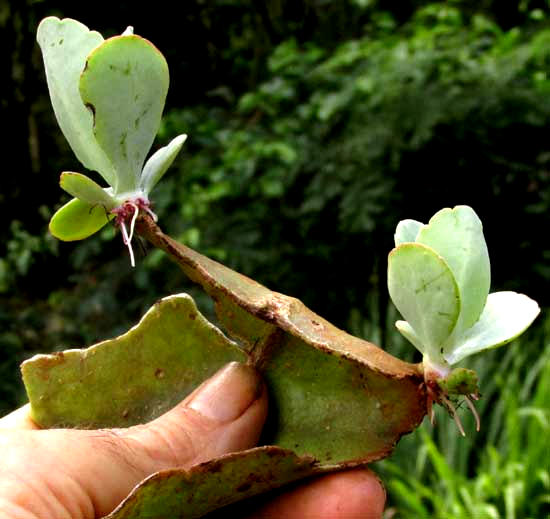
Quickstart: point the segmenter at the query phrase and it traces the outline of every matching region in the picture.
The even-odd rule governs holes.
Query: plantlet
[[[174,160],[187,136],[179,135],[144,162],[158,130],[169,84],[168,66],[163,56],[149,41],[134,34],[131,26],[121,35],[104,40],[100,34],[74,20],[49,17],[42,21],[38,29],[37,40],[42,50],[51,100],[59,125],[76,156],[85,167],[99,173],[110,187],[103,188],[87,176],[72,172],[61,173],[60,186],[75,198],[59,209],[50,221],[50,230],[54,236],[67,241],[83,239],[99,230],[113,217],[122,234],[124,243],[128,247],[132,265],[135,263],[131,243],[135,222],[141,209],[156,218],[150,207],[149,194]]]
[[[458,206],[453,209],[446,208],[435,214],[426,225],[412,219],[400,221],[395,232],[395,248],[389,253],[388,268],[388,288],[393,302],[406,321],[396,321],[396,327],[423,355],[424,380],[429,394],[429,414],[433,421],[432,400],[441,403],[449,409],[463,435],[464,430],[449,396],[462,395],[475,417],[479,428],[479,419],[471,400],[478,398],[477,376],[473,371],[462,368],[450,369],[453,365],[470,355],[506,344],[522,333],[533,321],[540,311],[538,304],[527,296],[513,292],[498,292],[489,294],[490,278],[490,262],[481,222],[475,212],[469,206]]]

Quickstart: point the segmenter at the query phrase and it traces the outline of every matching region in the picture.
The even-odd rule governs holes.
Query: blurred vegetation
[[[549,308],[550,254],[550,6],[548,1],[450,1],[446,2],[362,0],[192,0],[180,4],[174,17],[172,3],[159,0],[154,7],[98,0],[93,6],[60,0],[0,0],[0,74],[0,116],[7,133],[3,138],[6,162],[0,199],[3,224],[0,230],[0,414],[23,402],[17,364],[34,353],[82,346],[126,331],[158,297],[188,290],[211,317],[209,302],[159,251],[147,251],[132,270],[121,241],[110,227],[81,244],[58,243],[47,233],[48,218],[66,199],[56,182],[61,170],[83,171],[64,141],[50,107],[40,54],[34,41],[37,23],[48,14],[77,19],[107,36],[121,32],[129,23],[166,55],[171,71],[171,87],[158,147],[180,132],[190,134],[181,157],[151,196],[165,232],[276,290],[295,296],[340,327],[371,340],[403,358],[417,359],[392,328],[397,315],[389,303],[385,283],[386,260],[396,223],[403,218],[426,220],[441,207],[470,204],[482,218],[493,264],[493,289],[520,290]],[[395,456],[380,466],[390,492],[389,517],[542,517],[549,512],[550,477],[545,453],[549,446],[549,321],[542,316],[528,337],[478,362],[484,392],[482,432],[462,439],[443,415],[433,432],[429,426],[402,441]]]

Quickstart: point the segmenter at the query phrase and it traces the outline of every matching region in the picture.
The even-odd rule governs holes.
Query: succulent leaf
[[[58,210],[53,216],[49,224],[49,229],[52,235],[63,241],[72,241],[81,240],[93,234],[99,230],[115,216],[106,212],[104,207],[99,205],[92,205],[82,201],[77,198],[74,198]]]
[[[79,161],[88,169],[98,171],[109,184],[114,185],[115,175],[112,164],[98,144],[93,133],[93,120],[91,112],[83,105],[79,90],[79,82],[88,54],[105,40],[97,31],[91,31],[84,25],[72,19],[61,20],[55,17],[48,17],[41,22],[38,28],[37,39],[42,51],[50,97],[59,126]]]
[[[461,310],[456,332],[469,328],[479,319],[489,292],[490,284],[490,262],[481,222],[475,212],[469,206],[458,206],[453,209],[447,208],[438,212],[431,218],[429,223],[420,230],[416,241],[431,248],[444,259],[451,270],[458,286],[461,303]]]
[[[456,363],[468,356],[482,351],[504,345],[517,337],[527,329],[540,312],[539,305],[526,295],[508,291],[489,294],[486,305],[480,318],[474,325],[455,338],[455,346],[450,352],[445,354],[446,360],[451,364]]]
[[[71,172],[63,172],[61,175],[60,186],[71,195],[92,206],[99,205],[104,207],[107,212],[117,206],[117,201],[104,189],[88,177],[79,173]]]
[[[83,103],[93,112],[94,124],[94,134],[99,145],[111,161],[116,171],[116,181],[112,185],[115,195],[125,192],[131,192],[137,189],[144,161],[159,128],[169,82],[168,66],[162,54],[147,40],[135,35],[125,35],[111,38],[92,51],[87,60],[85,69],[80,79],[80,91]]]
[[[451,271],[447,264],[432,248],[416,243],[404,243],[392,250],[389,256],[388,269],[388,286],[391,297],[396,307],[416,333],[418,338],[424,346],[423,353],[429,355],[434,360],[441,358],[441,347],[451,334],[459,317],[461,302],[457,284]]]
[[[180,150],[188,135],[182,134],[173,139],[167,146],[163,147],[153,154],[147,161],[144,166],[140,181],[140,188],[146,193],[150,193],[154,187],[160,180],[169,167],[170,167]]]
[[[418,336],[415,331],[407,321],[400,320],[395,323],[395,325],[398,331],[422,353],[426,350],[422,341]]]
[[[397,226],[394,238],[395,245],[396,247],[402,243],[415,242],[420,231],[424,224],[415,220],[409,219],[398,222],[400,223]]]

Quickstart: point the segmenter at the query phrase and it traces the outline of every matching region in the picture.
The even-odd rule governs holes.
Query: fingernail
[[[241,416],[261,394],[262,384],[259,374],[253,367],[236,362],[232,362],[219,370],[216,374],[202,384],[190,395],[187,406],[207,417],[221,423],[231,422]]]

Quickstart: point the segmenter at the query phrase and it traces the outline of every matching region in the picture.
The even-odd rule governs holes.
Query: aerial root
[[[141,208],[148,214],[149,214],[155,223],[158,221],[158,216],[146,205],[142,207]]]
[[[450,400],[443,395],[439,396],[451,414],[462,436],[466,436],[462,423],[454,406]]]
[[[469,397],[465,395],[465,400],[469,408],[475,419],[476,425],[476,431],[479,432],[480,430],[480,418],[478,413],[473,403]]]
[[[127,247],[129,251],[130,259],[132,268],[133,267],[135,267],[135,262],[133,250],[131,243],[131,237],[129,237],[126,227],[125,223],[121,221],[120,226],[123,238],[123,242]]]
[[[129,237],[129,241],[131,241],[133,237],[135,224],[139,212],[139,208],[136,204],[132,203],[131,202],[130,206],[134,209],[134,213],[131,220]]]
[[[427,403],[427,414],[428,414],[431,425],[434,426],[435,424],[435,413],[433,405],[433,401],[431,397],[429,397]]]

